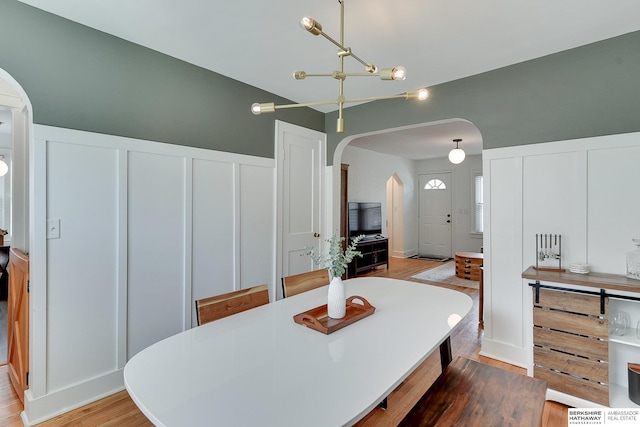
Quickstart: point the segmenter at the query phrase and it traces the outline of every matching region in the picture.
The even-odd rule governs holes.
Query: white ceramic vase
[[[334,277],[329,284],[327,307],[328,316],[335,319],[340,319],[344,317],[346,313],[346,299],[344,283],[340,277]]]

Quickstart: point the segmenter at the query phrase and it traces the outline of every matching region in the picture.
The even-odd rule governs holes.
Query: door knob
[[[450,223],[451,223],[451,220],[448,220],[445,222]]]
[[[314,232],[314,237],[317,238],[321,237],[320,236],[320,234],[316,232],[315,234]]]

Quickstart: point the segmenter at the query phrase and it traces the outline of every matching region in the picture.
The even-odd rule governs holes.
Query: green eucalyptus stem
[[[329,245],[329,251],[325,254],[317,253],[314,247],[310,246],[305,246],[305,251],[302,255],[310,256],[314,263],[320,267],[328,270],[332,280],[334,277],[341,277],[345,272],[349,263],[350,263],[356,255],[362,257],[361,252],[356,250],[358,243],[364,238],[364,234],[353,238],[343,253],[343,243],[346,237],[340,237],[335,234],[330,238],[325,240]]]

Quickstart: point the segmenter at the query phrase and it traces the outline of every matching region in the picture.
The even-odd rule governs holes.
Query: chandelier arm
[[[379,77],[380,75],[379,73],[375,73],[366,72],[362,73],[345,73],[344,75],[347,77]]]
[[[341,134],[344,130],[344,120],[343,115],[344,99],[344,78],[339,80],[339,85],[338,108],[338,115],[336,127],[336,131]],[[340,73],[344,74],[344,56],[340,56],[339,60],[340,64]],[[340,6],[344,7],[342,2]]]
[[[305,78],[308,77],[333,77],[333,73],[317,73],[315,74],[305,73]]]
[[[381,73],[374,73],[365,72],[361,73],[343,73],[344,77],[379,77]],[[335,78],[335,74],[333,73],[305,73],[304,78],[311,77],[330,77]]]
[[[378,77],[383,80],[405,80],[403,79],[394,79],[392,74],[392,70],[384,70],[385,74],[378,72],[360,72],[362,73],[355,72],[347,73],[340,71],[336,70],[330,73],[308,73],[304,71],[296,71],[292,73],[293,78],[297,80],[303,80],[309,77],[330,77],[336,79],[344,79],[347,77]]]
[[[373,73],[371,72],[365,72],[359,73],[356,72],[352,73],[341,73],[346,77],[379,77],[382,75],[378,72]],[[334,73],[306,73],[305,71],[304,77],[335,77]],[[394,79],[388,78],[385,80],[392,80]]]
[[[361,73],[341,73],[346,77],[379,77],[381,73],[374,73],[365,72]],[[331,77],[335,78],[335,73],[307,73],[305,72],[304,76],[305,78],[310,77]]]
[[[326,39],[335,45],[343,51],[348,51],[348,48],[346,47],[342,44],[335,40],[331,37],[322,31],[321,30],[319,34],[323,36]]]
[[[337,120],[336,121],[336,133],[340,133],[344,132],[344,123],[343,112],[344,100],[342,100],[337,104],[339,105],[338,116]]]
[[[370,64],[364,61],[355,54],[352,51],[351,53],[351,57],[362,64],[362,65],[366,67]]]
[[[345,18],[344,20],[345,12],[344,2],[340,0],[338,0],[340,4],[340,43],[344,45],[344,26]]]
[[[350,48],[346,47],[342,44],[335,40],[331,37],[322,31],[321,30],[319,34],[326,38],[329,41],[335,45],[339,48],[344,52],[348,52],[348,56],[352,57],[366,67],[368,64],[367,62],[363,60],[350,50]]]

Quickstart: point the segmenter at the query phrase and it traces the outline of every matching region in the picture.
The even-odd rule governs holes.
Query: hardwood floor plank
[[[40,427],[60,427],[64,426],[91,427],[123,426],[128,427],[149,427],[153,424],[140,412],[125,390],[113,395],[59,416],[38,425]],[[396,426],[436,379],[440,373],[440,357],[437,351],[429,357],[395,390],[388,396],[388,410],[376,408],[356,424],[359,427]],[[474,305],[472,311],[463,321],[452,335],[452,349],[454,356],[459,355],[518,373],[525,374],[525,369],[479,355],[482,331],[478,326],[478,291],[474,289],[449,285],[442,286],[458,290],[467,294],[473,299]],[[7,366],[0,366],[0,425],[4,427],[23,427],[20,415],[22,405],[10,384]],[[391,258],[390,268],[380,267],[363,275],[389,277],[420,282],[410,277],[414,275],[443,264],[437,261]],[[543,427],[563,427],[568,425],[568,411],[566,406],[553,402],[546,402],[543,417]]]
[[[0,425],[4,427],[22,427],[23,425],[20,414],[23,408],[22,404],[11,385],[8,370],[8,366],[5,364],[0,367]]]

